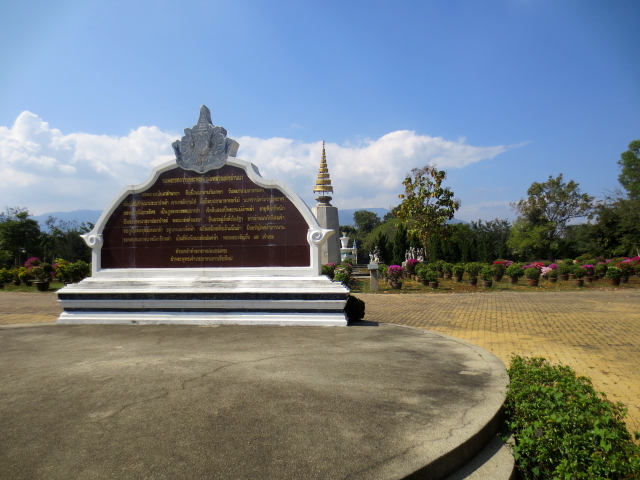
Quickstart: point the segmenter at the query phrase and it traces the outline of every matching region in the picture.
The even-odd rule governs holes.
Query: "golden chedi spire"
[[[318,175],[314,189],[314,193],[318,193],[320,195],[315,199],[321,203],[328,204],[332,197],[327,195],[334,192],[332,187],[329,173],[326,159],[325,146],[325,142],[323,141],[322,155]]]

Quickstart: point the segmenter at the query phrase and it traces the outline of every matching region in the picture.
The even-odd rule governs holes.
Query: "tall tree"
[[[379,217],[376,213],[366,210],[359,210],[354,212],[353,216],[356,227],[361,233],[369,233],[375,228],[381,224],[381,221]]]
[[[558,240],[564,233],[568,224],[571,220],[588,216],[591,212],[593,207],[593,197],[585,193],[581,193],[577,183],[573,181],[563,182],[563,175],[561,174],[556,178],[549,176],[548,182],[540,183],[534,182],[527,191],[528,197],[516,203],[511,203],[511,207],[518,213],[518,217],[513,226],[508,243],[518,254],[526,256],[537,255],[543,255],[549,259],[553,260],[553,252]]]
[[[620,183],[628,192],[629,198],[634,199],[640,199],[640,140],[634,140],[629,145],[627,151],[621,154],[621,158],[618,162],[621,168],[621,171],[618,178]]]
[[[430,250],[430,242],[432,237],[437,235],[444,239],[448,238],[450,232],[446,221],[451,220],[460,206],[460,202],[454,198],[454,193],[447,187],[443,187],[442,183],[446,178],[446,172],[437,170],[436,166],[428,165],[420,169],[416,168],[412,169],[403,182],[406,191],[398,197],[403,200],[396,214],[407,226],[408,235],[417,238],[427,254]]]
[[[401,265],[404,260],[405,262],[405,254],[409,246],[409,244],[407,232],[407,228],[403,222],[399,222],[397,226],[396,232],[394,237],[392,251],[392,258],[391,263],[397,265]]]

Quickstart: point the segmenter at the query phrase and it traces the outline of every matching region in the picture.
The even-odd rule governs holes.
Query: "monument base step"
[[[122,324],[133,325],[156,324],[203,325],[225,324],[230,325],[269,325],[292,326],[298,325],[319,326],[345,326],[347,322],[344,313],[332,314],[315,314],[303,315],[295,313],[218,313],[182,312],[156,312],[150,311],[142,313],[133,313],[118,311],[90,312],[79,311],[62,312],[57,321],[58,324]]]
[[[101,323],[108,324],[235,324],[344,326],[348,323],[343,311],[350,291],[339,282],[333,282],[327,277],[291,277],[283,276],[261,277],[244,277],[116,278],[108,276],[96,276],[65,287],[58,292],[58,301],[64,310],[57,322],[61,324]]]

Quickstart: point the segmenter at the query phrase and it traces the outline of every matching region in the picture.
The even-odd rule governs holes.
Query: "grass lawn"
[[[39,293],[36,288],[35,283],[29,287],[23,283],[19,286],[15,286],[12,282],[8,284],[5,284],[3,289],[0,289],[0,293],[5,292],[22,292]],[[51,281],[48,292],[54,292],[64,287],[64,283],[52,282]]]
[[[378,294],[392,294],[415,293],[431,294],[446,293],[476,293],[499,292],[567,292],[619,290],[632,289],[640,289],[640,278],[632,275],[626,285],[621,283],[619,287],[612,287],[607,279],[594,280],[591,284],[584,283],[583,287],[574,287],[573,280],[563,281],[559,280],[555,284],[541,278],[537,287],[528,287],[526,278],[521,278],[516,286],[509,284],[509,278],[505,277],[499,282],[493,282],[493,286],[489,288],[482,287],[482,280],[478,277],[478,286],[468,285],[466,278],[459,283],[454,282],[453,279],[439,279],[439,284],[437,289],[422,285],[418,282],[404,278],[401,290],[395,290],[385,281],[380,281]],[[370,291],[370,282],[369,278],[354,279],[351,288],[351,293],[377,293]]]

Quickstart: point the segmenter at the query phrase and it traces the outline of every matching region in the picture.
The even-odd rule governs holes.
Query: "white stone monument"
[[[330,204],[331,196],[327,195],[333,192],[328,167],[326,160],[324,141],[323,142],[322,154],[318,176],[313,192],[319,194],[316,198],[318,203],[311,209],[317,220],[320,227],[338,232],[339,224],[338,209]],[[319,247],[321,262],[323,264],[332,263],[336,264],[340,263],[340,242],[337,234],[329,237],[326,242]]]
[[[160,324],[257,324],[280,325],[347,325],[344,309],[348,295],[348,288],[321,275],[320,247],[335,234],[334,230],[321,227],[308,207],[297,194],[281,181],[264,179],[255,165],[235,157],[239,144],[226,136],[226,130],[211,123],[209,110],[202,105],[198,124],[185,130],[185,136],[173,144],[177,159],[154,168],[149,178],[141,184],[124,188],[105,209],[92,231],[82,237],[92,249],[92,276],[77,284],[69,285],[58,291],[58,301],[64,310],[57,323]]]

